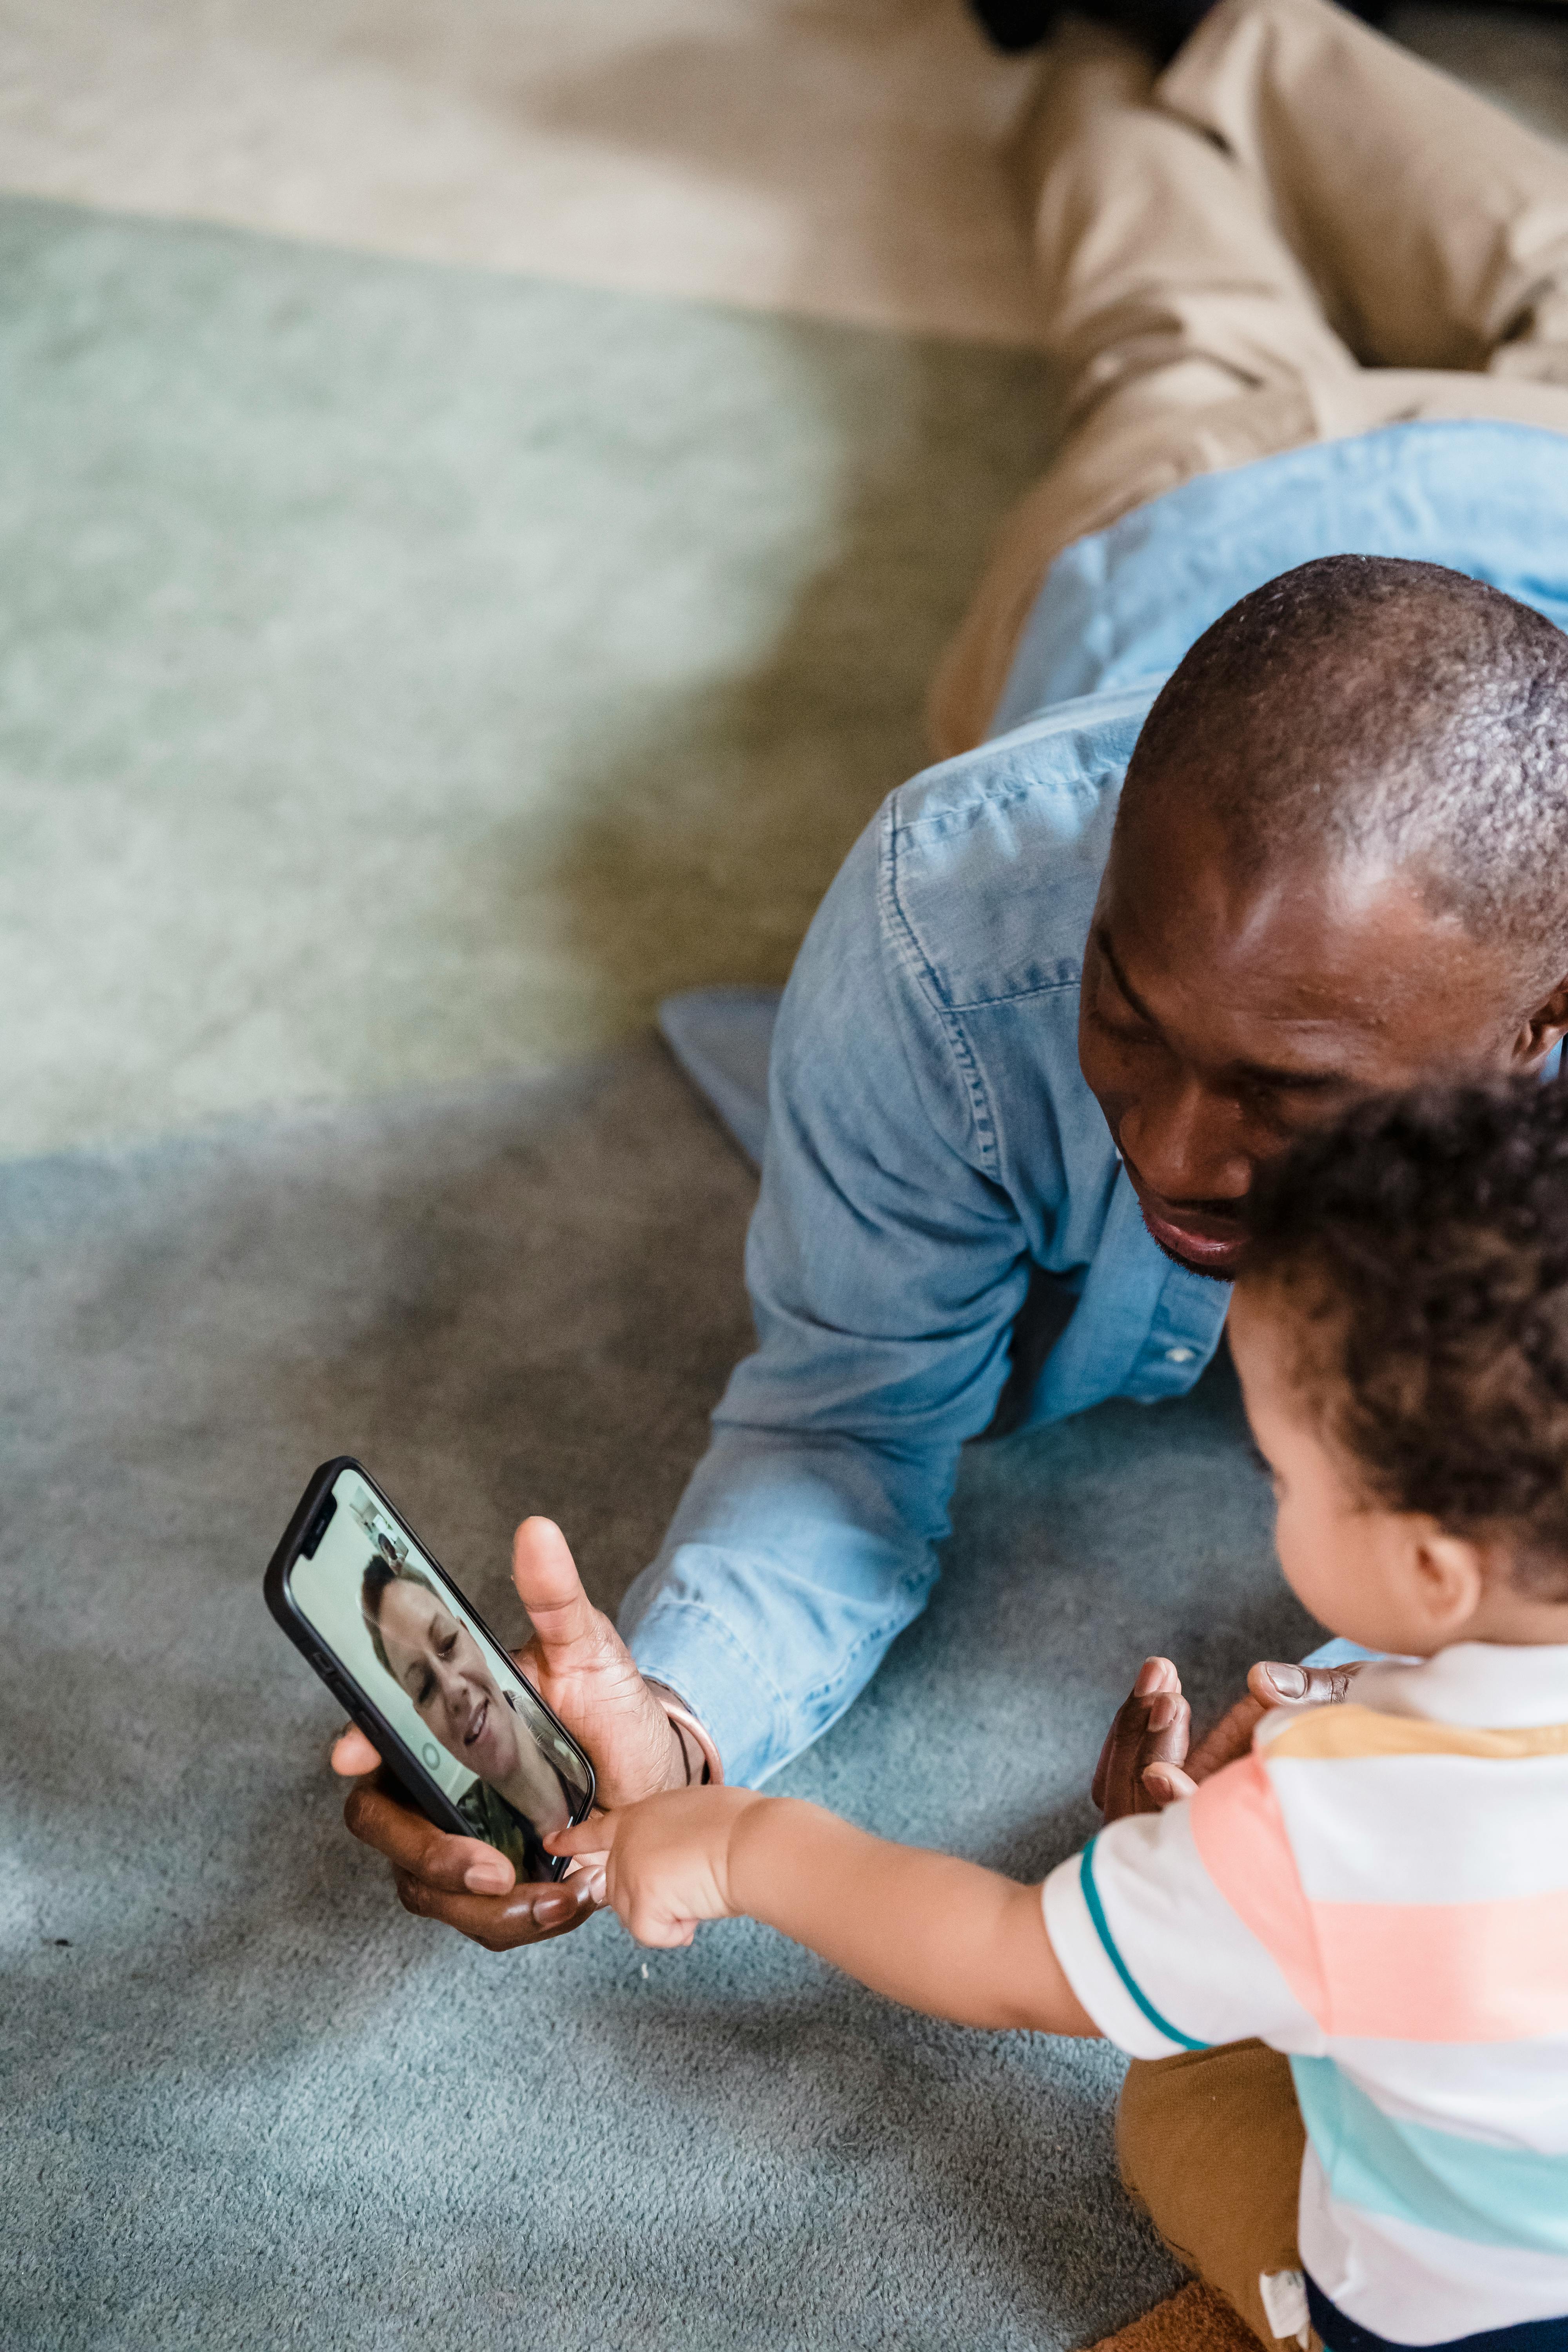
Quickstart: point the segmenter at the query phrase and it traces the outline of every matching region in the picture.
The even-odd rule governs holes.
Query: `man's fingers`
[[[395,1871],[395,1883],[400,1902],[409,1913],[442,1923],[497,1952],[553,1938],[576,1927],[594,1914],[595,1903],[591,1886],[582,1879],[518,1885],[506,1896],[488,1896],[446,1892],[405,1871]]]
[[[1179,1675],[1172,1661],[1153,1654],[1142,1662],[1131,1694],[1115,1717],[1101,1748],[1091,1784],[1091,1801],[1104,1811],[1120,1768],[1130,1765],[1130,1750],[1142,1742],[1147,1727],[1148,1704],[1161,1690],[1180,1694]]]
[[[1186,1759],[1189,1775],[1202,1780],[1250,1750],[1254,1731],[1265,1714],[1282,1704],[1342,1702],[1352,1690],[1360,1661],[1335,1667],[1308,1667],[1291,1663],[1268,1661],[1254,1664],[1247,1676],[1248,1696],[1234,1705]]]
[[[1248,1690],[1265,1709],[1282,1704],[1336,1703],[1346,1699],[1363,1662],[1357,1661],[1332,1667],[1313,1667],[1279,1662],[1263,1662],[1254,1665],[1248,1675]]]
[[[353,1834],[386,1856],[395,1867],[437,1891],[483,1893],[490,1898],[510,1893],[517,1880],[510,1860],[484,1842],[443,1832],[391,1793],[378,1777],[357,1782],[345,1801],[344,1820]]]
[[[1184,1765],[1190,1732],[1190,1712],[1173,1664],[1162,1656],[1145,1659],[1131,1693],[1119,1710],[1100,1756],[1092,1786],[1092,1796],[1109,1822],[1130,1812],[1149,1811],[1154,1802],[1143,1782],[1143,1771],[1152,1763]]]
[[[1101,1748],[1091,1783],[1091,1801],[1100,1810],[1104,1811],[1109,1776],[1116,1740],[1118,1717],[1108,1731]]]
[[[1253,1732],[1265,1709],[1255,1697],[1248,1696],[1236,1702],[1186,1758],[1186,1769],[1190,1777],[1200,1781],[1250,1750]]]
[[[379,1753],[363,1732],[351,1724],[333,1742],[330,1759],[332,1770],[341,1777],[355,1779],[375,1771],[382,1761]]]
[[[1184,1765],[1190,1742],[1191,1713],[1186,1698],[1162,1689],[1150,1700],[1144,1734],[1140,1745],[1140,1763],[1142,1770],[1154,1764]]]

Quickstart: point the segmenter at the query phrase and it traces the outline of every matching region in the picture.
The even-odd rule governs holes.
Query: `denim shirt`
[[[763,1184],[745,1256],[759,1348],[733,1372],[700,1464],[658,1559],[629,1592],[621,1621],[643,1671],[674,1687],[710,1727],[732,1780],[754,1782],[778,1768],[847,1707],[931,1590],[960,1447],[989,1426],[1009,1371],[1011,1331],[1037,1266],[1077,1297],[1023,1412],[1033,1426],[1117,1395],[1152,1402],[1190,1389],[1218,1346],[1229,1286],[1178,1267],[1153,1244],[1077,1058],[1080,964],[1126,764],[1162,670],[1247,589],[1330,546],[1425,556],[1479,573],[1562,621],[1568,619],[1568,441],[1542,431],[1471,424],[1399,426],[1193,482],[1067,552],[1047,580],[1004,698],[1003,716],[1038,715],[894,792],[850,854],[808,931],[773,1030]]]

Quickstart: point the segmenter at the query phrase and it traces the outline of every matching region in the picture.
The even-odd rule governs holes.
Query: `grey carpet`
[[[654,1545],[746,1326],[738,1265],[751,1175],[652,1042],[547,1087],[505,1086],[1,1171],[5,1345],[4,2062],[0,2336],[8,2352],[236,2347],[890,2347],[995,2352],[1083,2345],[1153,2303],[1175,2275],[1116,2187],[1109,2123],[1119,2064],[1105,2049],[964,2032],[900,2014],[749,1923],[706,1930],[693,1954],[643,1957],[607,1919],[541,1953],[494,1958],[399,1912],[378,1864],[344,1838],[322,1758],[334,1710],[264,1614],[260,1570],[308,1470],[334,1450],[360,1452],[489,1614],[507,1624],[504,1538],[523,1508],[553,1512],[574,1536],[596,1595],[611,1605]],[[969,1454],[946,1582],[865,1699],[784,1780],[883,1829],[1038,1874],[1089,1828],[1083,1790],[1108,1713],[1147,1648],[1169,1648],[1205,1704],[1227,1693],[1251,1657],[1310,1639],[1270,1569],[1266,1502],[1240,1444],[1234,1387],[1222,1369],[1177,1407],[1121,1407]]]
[[[921,704],[942,645],[963,613],[993,529],[1047,457],[1053,428],[1038,357],[351,254],[182,223],[121,219],[0,195],[0,1000],[6,1008],[0,1152],[9,1156],[163,1134],[270,1108],[561,1068],[641,1032],[660,996],[709,982],[779,983],[841,857],[887,792],[926,761]]]

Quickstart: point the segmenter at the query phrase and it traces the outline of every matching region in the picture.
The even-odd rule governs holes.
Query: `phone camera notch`
[[[313,1558],[338,1508],[337,1496],[330,1490],[324,1496],[312,1517],[300,1548],[300,1556],[307,1559]]]

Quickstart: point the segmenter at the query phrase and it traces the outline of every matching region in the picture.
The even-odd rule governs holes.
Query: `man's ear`
[[[1527,1070],[1538,1065],[1568,1034],[1568,978],[1564,979],[1521,1024],[1515,1042],[1512,1058],[1517,1068]]]

